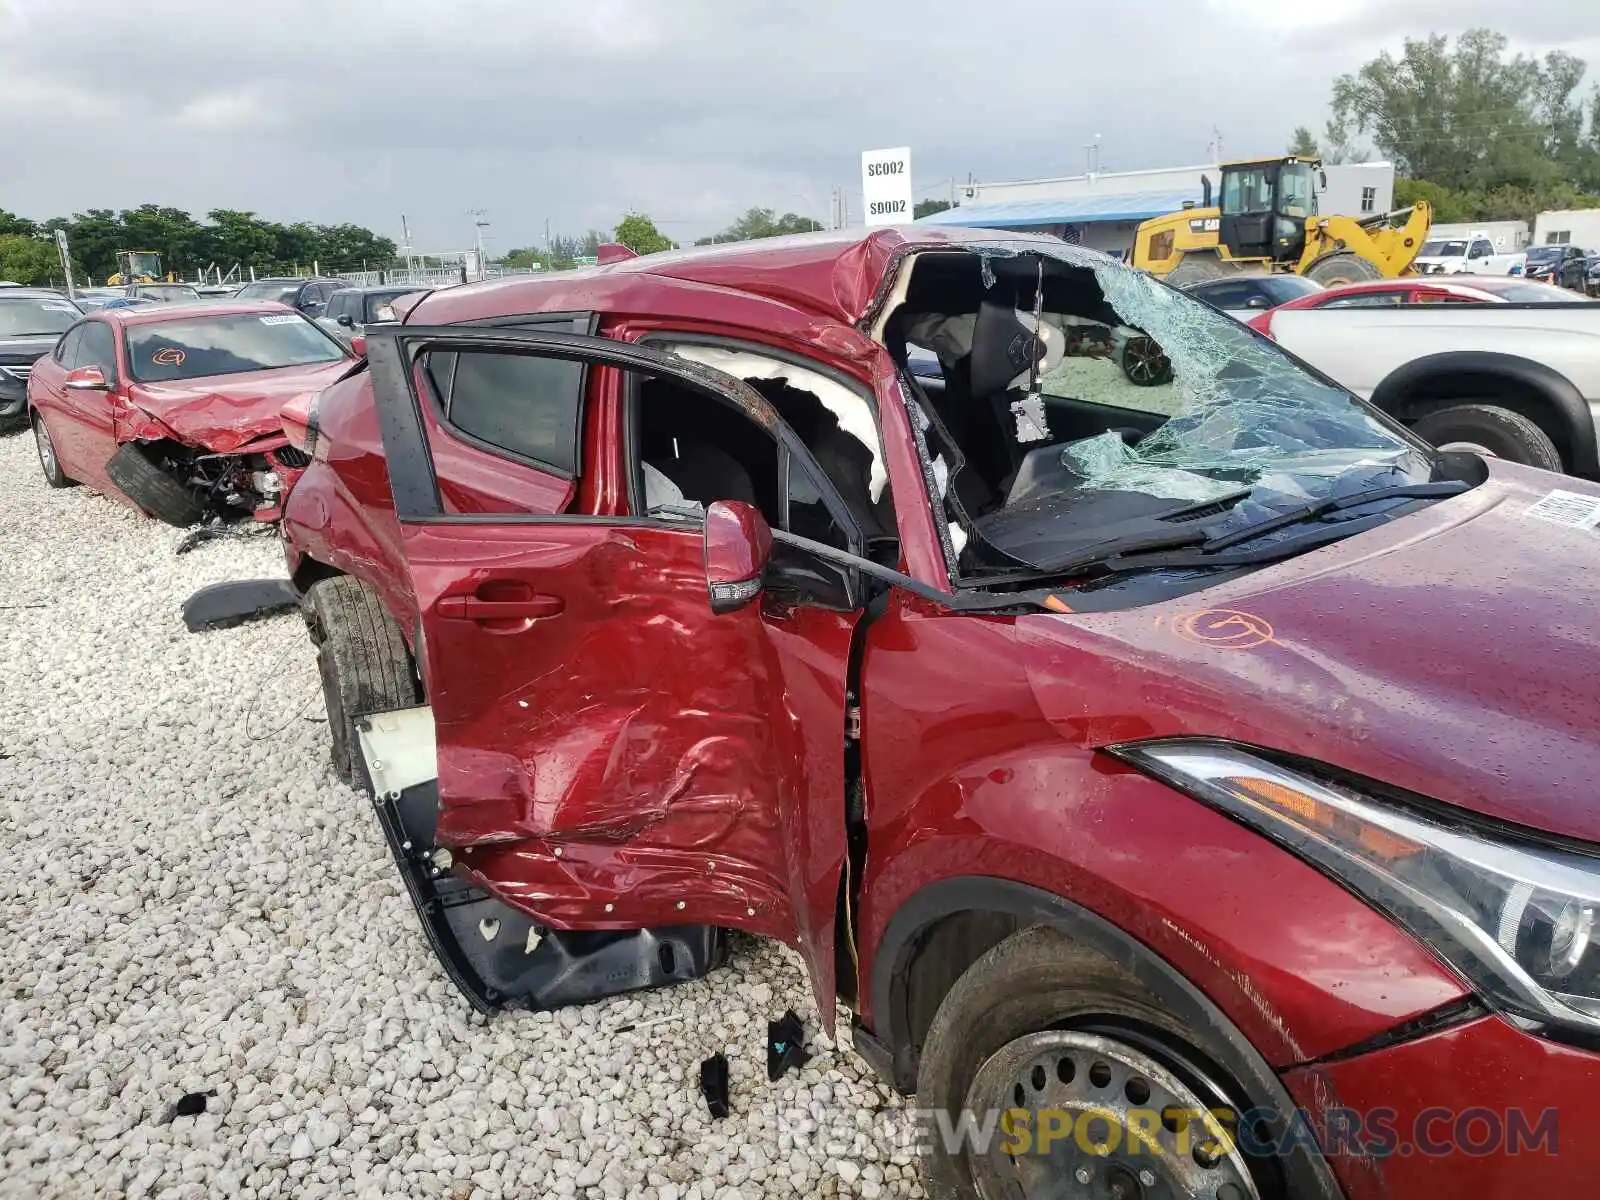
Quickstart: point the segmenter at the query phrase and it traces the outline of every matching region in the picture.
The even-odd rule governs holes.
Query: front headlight
[[[1600,1028],[1600,857],[1543,843],[1534,836],[1428,804],[1376,797],[1333,778],[1319,778],[1224,742],[1183,739],[1112,747],[1110,753],[1229,815],[1292,850],[1389,915],[1459,971],[1491,1006],[1524,1026],[1553,1033],[1563,1030],[1593,1039]]]

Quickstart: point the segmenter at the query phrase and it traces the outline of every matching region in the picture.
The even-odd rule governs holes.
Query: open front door
[[[489,426],[555,438],[541,463],[524,443],[504,457],[505,470],[580,474],[603,455],[577,442],[587,422],[539,389],[540,369],[559,362],[622,370],[628,378],[711,397],[772,441],[772,478],[805,450],[762,398],[738,380],[679,358],[608,339],[562,333],[397,326],[369,331],[368,353],[408,573],[420,616],[418,649],[437,745],[437,814],[429,860],[532,918],[538,928],[633,931],[682,926],[736,927],[790,942],[806,957],[822,1005],[832,1002],[834,914],[845,847],[843,781],[846,671],[856,613],[852,606],[817,607],[766,600],[720,616],[711,612],[704,573],[702,524],[688,504],[657,517],[446,513],[433,450],[441,439],[468,437],[454,418],[469,402],[440,392],[441,362],[452,379],[494,380],[495,392],[470,398],[472,412],[494,409]],[[664,981],[641,976],[611,990]]]

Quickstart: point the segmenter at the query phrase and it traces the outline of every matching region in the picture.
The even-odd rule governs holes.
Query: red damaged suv
[[[857,1048],[924,1111],[924,1176],[933,1195],[1245,1198],[1567,1195],[1600,1176],[1600,1151],[1586,1133],[1600,1115],[1600,671],[1600,487],[1496,461],[1436,451],[1239,323],[1111,259],[1043,237],[907,226],[651,255],[573,273],[443,290],[368,334],[368,363],[286,415],[313,460],[287,502],[282,533],[321,662],[337,769],[368,788],[433,948],[476,1005],[548,1007],[687,978],[716,964],[728,928],[784,940],[803,955],[825,1019],[850,1002]],[[1138,387],[1118,367],[1117,347],[1150,337],[1173,364],[1170,382]]]

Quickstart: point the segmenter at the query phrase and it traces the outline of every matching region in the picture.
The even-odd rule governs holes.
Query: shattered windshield
[[[926,395],[936,437],[950,446],[928,453],[933,484],[956,512],[951,551],[964,554],[962,573],[1021,564],[1046,569],[1099,544],[1158,532],[1174,510],[1215,505],[1209,527],[1224,533],[1313,501],[1430,479],[1434,456],[1337,385],[1321,379],[1235,320],[1138,272],[1076,247],[984,246],[976,279],[962,280],[958,267],[932,263],[908,287],[908,308],[937,301],[935,310],[906,315],[907,343],[939,357],[941,386]]]

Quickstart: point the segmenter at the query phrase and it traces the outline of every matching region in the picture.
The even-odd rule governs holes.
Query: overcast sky
[[[951,177],[994,180],[1080,173],[1096,136],[1105,171],[1205,162],[1215,126],[1230,157],[1281,152],[1297,123],[1321,131],[1332,79],[1406,37],[1490,24],[1529,52],[1563,46],[1600,67],[1600,2],[1582,0],[1323,0],[1311,6],[1268,0],[824,0],[766,5],[736,0],[0,0],[0,207],[34,218],[153,201],[195,212],[238,207],[283,221],[356,222],[397,238],[404,212],[419,250],[469,245],[473,208],[487,209],[491,251],[540,242],[547,220],[557,233],[611,227],[627,209],[644,211],[678,241],[717,230],[753,204],[828,219],[831,188],[847,185],[859,220],[859,151],[909,144],[917,193],[947,196]]]

